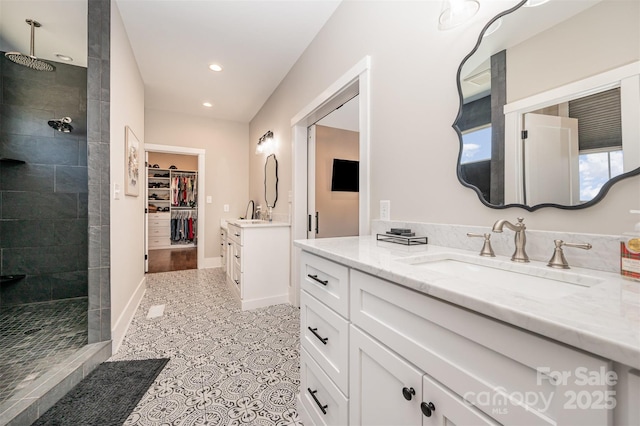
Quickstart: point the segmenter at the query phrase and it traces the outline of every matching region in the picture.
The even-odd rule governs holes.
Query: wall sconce
[[[273,132],[269,130],[263,135],[259,138],[258,143],[256,149],[256,154],[267,153],[273,149],[274,141],[274,137]]]
[[[438,30],[449,30],[470,20],[478,11],[480,7],[480,4],[478,0],[443,0],[442,10],[439,19]]]

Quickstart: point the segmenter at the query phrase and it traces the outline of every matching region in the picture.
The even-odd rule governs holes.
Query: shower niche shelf
[[[5,164],[25,164],[26,162],[22,160],[19,160],[10,158],[6,158],[2,157],[4,158],[0,158],[0,163]]]
[[[0,284],[7,284],[19,281],[25,278],[27,276],[25,275],[2,275],[4,276],[0,276]]]

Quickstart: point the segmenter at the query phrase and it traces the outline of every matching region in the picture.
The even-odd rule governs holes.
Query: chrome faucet
[[[504,219],[496,221],[493,227],[493,232],[502,233],[504,225],[509,229],[513,230],[515,233],[514,242],[515,240],[515,250],[511,258],[512,261],[517,262],[529,262],[529,258],[525,250],[526,242],[526,236],[525,231],[526,227],[523,222],[525,218],[517,217],[518,223],[515,225]]]

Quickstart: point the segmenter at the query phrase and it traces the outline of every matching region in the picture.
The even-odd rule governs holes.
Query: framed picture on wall
[[[140,143],[139,141],[129,126],[125,126],[125,194],[131,196],[139,196],[140,178],[139,170],[140,158]]]

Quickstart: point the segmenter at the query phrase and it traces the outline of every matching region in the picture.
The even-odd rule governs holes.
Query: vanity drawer
[[[243,257],[242,251],[243,251],[241,246],[237,243],[232,243],[230,247],[231,247],[231,251],[232,261],[236,268],[237,267],[239,271],[244,272],[243,267],[242,257]]]
[[[344,394],[348,396],[348,360],[349,322],[311,296],[306,291],[302,291],[300,298],[301,344],[311,355],[323,370],[334,382]]]
[[[611,371],[610,362],[531,333],[367,274],[351,270],[351,315],[353,324],[362,329],[389,347],[400,351],[406,359],[498,421],[503,424],[519,424],[542,425],[559,424],[604,425],[611,424],[611,409],[576,409],[566,408],[570,395],[583,393],[588,396],[605,395],[611,390],[606,384],[584,384],[577,380],[578,367],[588,372]],[[520,405],[508,402],[511,395],[537,395],[536,403],[528,401]],[[560,372],[570,375],[569,379],[555,383],[544,371]]]
[[[331,425],[340,426],[349,424],[348,413],[348,400],[341,392],[326,374],[324,374],[318,365],[306,351],[302,348],[300,354],[300,374],[301,388],[300,397],[302,402],[314,425],[318,426],[323,425]]]
[[[242,230],[243,229],[238,226],[232,224],[228,224],[228,232],[227,236],[229,240],[236,242],[241,245],[243,244],[242,234]]]
[[[349,269],[345,266],[306,252],[302,252],[301,257],[301,288],[344,317],[349,319]]]

